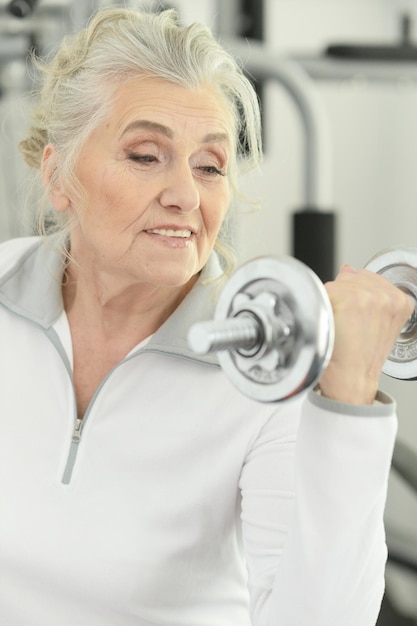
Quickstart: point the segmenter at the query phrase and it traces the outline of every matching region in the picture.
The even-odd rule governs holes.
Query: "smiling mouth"
[[[188,229],[177,230],[171,229],[150,229],[145,232],[152,234],[155,234],[168,237],[172,237],[181,238],[185,239],[191,237],[192,231]]]

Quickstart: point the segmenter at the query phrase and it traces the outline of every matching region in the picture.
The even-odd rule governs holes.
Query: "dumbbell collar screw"
[[[285,311],[277,295],[267,291],[260,293],[254,297],[241,293],[237,294],[232,303],[232,318],[247,318],[255,321],[258,328],[257,341],[249,348],[236,348],[236,357],[244,370],[248,370],[255,363],[269,372],[285,364],[290,347],[289,340],[294,328],[294,320],[289,310]]]

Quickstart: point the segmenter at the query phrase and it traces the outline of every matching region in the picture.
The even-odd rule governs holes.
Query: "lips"
[[[192,235],[192,231],[189,229],[183,229],[161,228],[157,228],[153,229],[149,229],[145,232],[152,234],[155,234],[168,237],[173,237],[185,239],[190,237]]]

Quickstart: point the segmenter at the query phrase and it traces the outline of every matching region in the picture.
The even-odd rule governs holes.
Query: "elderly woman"
[[[97,14],[84,31],[65,40],[55,57],[43,67],[45,79],[29,136],[21,146],[27,162],[41,172],[45,193],[39,219],[41,235],[9,241],[0,247],[0,373],[2,381],[0,429],[0,622],[11,626],[373,626],[382,598],[385,558],[383,512],[396,424],[393,400],[377,391],[381,367],[412,307],[407,297],[378,275],[346,267],[327,288],[335,312],[336,338],[334,353],[317,390],[279,405],[257,403],[238,393],[212,358],[194,355],[187,346],[186,334],[193,321],[211,318],[220,279],[230,260],[223,234],[236,188],[238,165],[260,162],[259,117],[254,91],[234,61],[202,25],[179,26],[172,10],[158,15],[111,8]]]

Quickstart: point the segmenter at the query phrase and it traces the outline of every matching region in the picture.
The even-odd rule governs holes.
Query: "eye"
[[[209,175],[210,176],[225,176],[226,172],[218,167],[213,165],[209,165],[205,166],[198,166],[197,169],[202,172]]]
[[[129,159],[135,162],[144,163],[153,163],[157,161],[158,160],[156,156],[151,154],[140,154],[130,153],[128,156]]]
[[[220,147],[214,146],[207,146],[197,152],[193,155],[192,162],[196,175],[206,179],[214,179],[227,176],[228,155],[226,150]]]

